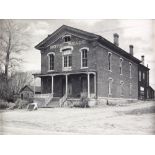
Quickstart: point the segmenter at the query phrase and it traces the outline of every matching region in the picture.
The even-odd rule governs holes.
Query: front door
[[[87,78],[86,77],[82,77],[81,80],[81,93],[87,93]]]

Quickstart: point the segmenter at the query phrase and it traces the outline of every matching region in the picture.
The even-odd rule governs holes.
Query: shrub
[[[20,109],[26,108],[29,103],[29,102],[25,100],[17,99],[15,103],[16,107]]]
[[[87,108],[89,107],[88,102],[88,98],[86,96],[82,96],[80,99],[80,102],[78,104],[74,104],[73,107]]]
[[[0,100],[0,109],[5,109],[9,107],[7,102],[3,101],[4,100]]]

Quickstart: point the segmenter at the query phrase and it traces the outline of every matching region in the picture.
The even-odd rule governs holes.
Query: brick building
[[[50,102],[56,98],[60,99],[64,97],[67,98],[79,98],[83,94],[87,95],[88,98],[103,99],[101,98],[130,99],[136,99],[141,98],[146,99],[148,93],[147,89],[149,85],[149,68],[140,63],[142,62],[133,56],[133,45],[129,45],[129,52],[125,51],[119,47],[119,35],[114,33],[114,41],[113,43],[98,35],[77,29],[69,26],[63,25],[37,45],[34,47],[40,51],[41,55],[41,74],[34,74],[34,77],[41,77],[41,89],[42,97],[49,98],[46,101]],[[139,81],[140,77],[138,76],[143,76],[145,73],[144,77],[143,82]]]

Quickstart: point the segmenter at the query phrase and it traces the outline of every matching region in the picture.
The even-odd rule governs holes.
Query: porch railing
[[[60,98],[59,102],[59,106],[62,107],[62,106],[67,99],[67,96],[65,95],[61,98]]]

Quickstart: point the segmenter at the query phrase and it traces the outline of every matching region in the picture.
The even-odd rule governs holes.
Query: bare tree
[[[9,76],[9,73],[11,73],[11,71],[15,70],[16,67],[19,66],[19,65],[22,60],[22,59],[19,58],[19,54],[23,51],[25,51],[28,47],[26,36],[28,35],[25,32],[23,25],[19,24],[16,22],[12,20],[0,20],[0,58],[0,65],[1,69],[5,68],[4,69],[4,73],[7,80]]]
[[[16,74],[17,68],[18,67],[19,67],[22,61],[22,60],[20,57],[20,53],[25,51],[29,48],[28,39],[29,34],[27,34],[26,29],[26,27],[21,23],[15,20],[0,20],[0,81],[1,79],[0,86],[0,97],[6,99],[10,98],[10,96],[12,96],[14,92],[17,92],[17,88],[19,88],[20,90],[19,83],[16,82],[19,81],[18,80],[23,82],[23,84],[25,84],[24,80],[21,80],[25,75],[20,76]],[[25,79],[27,77],[26,75]]]
[[[9,82],[10,84],[9,83],[10,89],[10,91],[14,93],[14,94],[18,94],[21,89],[22,88],[26,85],[30,85],[31,81],[32,83],[33,77],[31,72],[16,72],[11,78]]]

